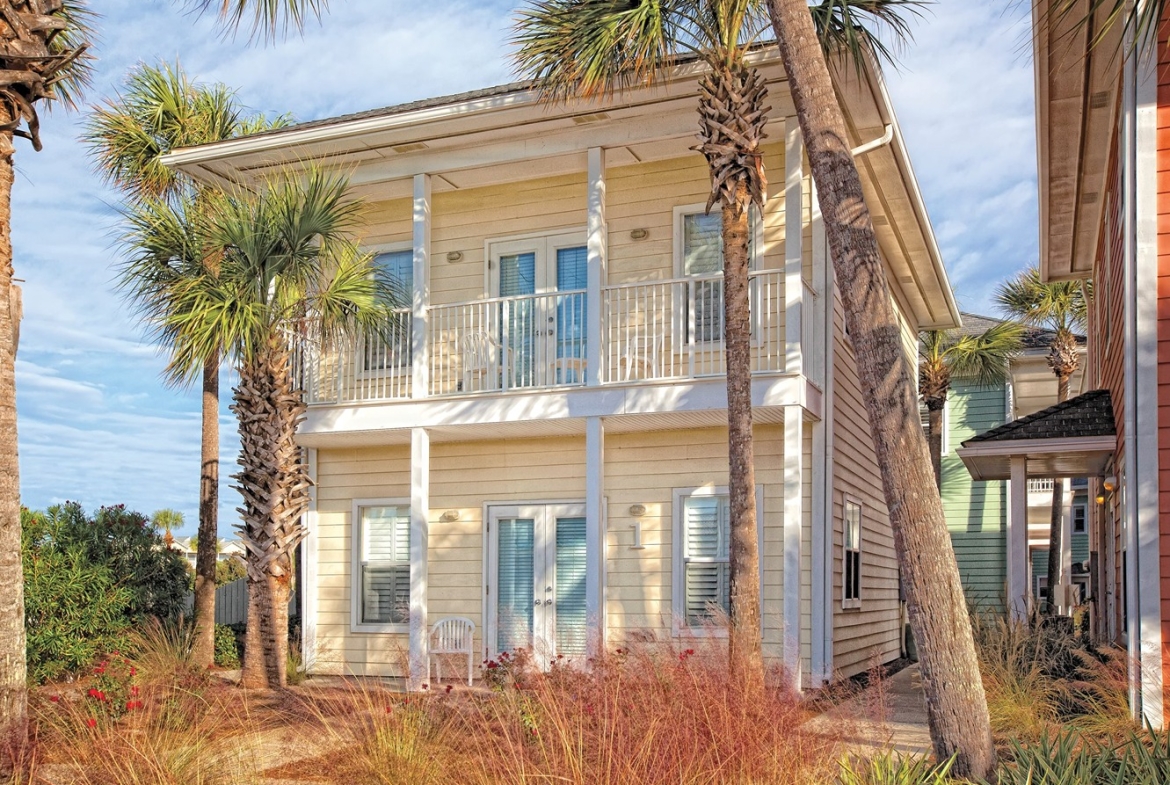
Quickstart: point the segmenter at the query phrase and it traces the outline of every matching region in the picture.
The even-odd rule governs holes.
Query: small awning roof
[[[1065,477],[1100,476],[1116,448],[1116,427],[1109,390],[1095,390],[1072,398],[1067,401],[1005,424],[965,441],[957,452],[974,480],[1010,479],[1012,457],[1026,457],[1026,474],[1030,477]]]

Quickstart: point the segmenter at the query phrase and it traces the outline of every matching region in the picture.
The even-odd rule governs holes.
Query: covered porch
[[[1010,502],[1006,535],[1006,603],[1014,619],[1027,616],[1031,592],[1028,577],[1028,483],[1029,479],[1088,477],[1103,477],[1116,449],[1117,434],[1110,394],[1107,390],[1095,390],[998,427],[965,441],[957,453],[974,480],[1008,480]]]

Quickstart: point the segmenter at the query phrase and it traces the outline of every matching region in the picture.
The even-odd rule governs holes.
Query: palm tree
[[[0,86],[0,583],[5,589],[0,595],[0,687],[0,742],[7,750],[21,747],[27,735],[27,713],[23,580],[20,553],[20,508],[15,379],[16,336],[19,325],[19,291],[15,288],[11,238],[11,194],[14,177],[15,137],[25,138],[38,151],[42,150],[37,104],[55,101],[73,107],[90,80],[91,64],[87,55],[90,15],[83,0],[0,0],[0,67],[6,75]],[[0,770],[7,770],[12,761],[0,759]]]
[[[919,374],[919,394],[928,411],[928,440],[936,484],[941,492],[942,415],[953,380],[968,380],[985,387],[1000,386],[1008,380],[1011,359],[1020,351],[1023,328],[1015,322],[1000,322],[979,334],[965,334],[957,330],[944,330],[924,331],[920,337]]]
[[[1048,365],[1057,379],[1057,404],[1068,400],[1070,379],[1080,367],[1076,331],[1083,332],[1087,325],[1087,299],[1088,285],[1078,281],[1042,282],[1037,266],[1020,271],[1014,278],[1000,285],[995,296],[996,302],[1005,313],[1027,325],[1051,331],[1052,335],[1049,345]],[[1045,611],[1054,614],[1057,605],[1053,600],[1057,588],[1061,583],[1062,520],[1064,489],[1063,479],[1054,479],[1049,539],[1049,555],[1047,575],[1049,591]]]
[[[233,476],[243,497],[241,533],[246,547],[249,594],[246,654],[240,685],[255,688],[285,686],[288,654],[288,609],[293,551],[305,534],[300,518],[308,507],[310,479],[294,434],[306,408],[294,374],[290,344],[312,337],[327,348],[354,332],[383,335],[393,327],[395,301],[388,281],[376,270],[371,256],[359,254],[347,238],[356,227],[360,204],[346,198],[347,180],[311,170],[302,176],[269,180],[257,193],[229,193],[218,199],[209,222],[209,237],[220,254],[218,275],[178,277],[166,288],[170,304],[161,317],[159,329],[173,350],[172,365],[181,378],[194,378],[209,355],[222,346],[240,375],[232,397],[241,439],[240,472]],[[158,202],[142,204],[143,215],[156,212],[162,225],[171,220]]]
[[[897,13],[910,4],[896,0],[878,0],[856,5],[842,0],[822,0],[810,10],[808,0],[768,0],[770,15],[805,145],[841,294],[846,326],[853,342],[862,396],[866,405],[901,572],[904,579],[911,624],[918,646],[933,746],[939,760],[955,757],[954,774],[972,779],[987,778],[995,763],[988,710],[960,577],[918,414],[913,367],[900,346],[898,321],[842,111],[838,103],[824,50],[850,53],[857,68],[869,54],[884,52],[860,23],[859,9],[899,30],[905,29]]]
[[[93,110],[83,137],[102,177],[123,191],[128,202],[154,199],[171,208],[176,218],[191,215],[195,220],[183,229],[171,222],[167,225],[185,232],[184,258],[159,256],[157,246],[133,258],[121,268],[120,285],[148,322],[158,320],[169,304],[160,281],[178,275],[214,275],[216,258],[205,250],[206,242],[199,236],[206,222],[196,215],[204,208],[208,186],[198,186],[189,178],[161,164],[161,157],[175,149],[218,141],[288,124],[288,119],[244,115],[232,92],[222,85],[204,86],[191,81],[180,66],[138,66],[126,77],[123,92]],[[219,379],[221,350],[204,359],[202,374],[202,417],[199,507],[199,541],[214,544],[218,532],[219,437]],[[205,667],[214,663],[214,618],[216,553],[208,544],[197,552],[194,602],[195,632],[192,655],[195,662]],[[131,218],[125,240],[130,247],[150,247],[150,242],[134,235],[135,231],[153,232],[159,228],[158,223],[136,224]],[[169,367],[168,376],[171,382],[180,381]]]
[[[154,512],[151,517],[152,524],[164,531],[164,543],[168,549],[174,544],[174,538],[172,532],[174,529],[181,528],[184,523],[184,517],[181,512],[171,509],[161,509]]]
[[[706,157],[712,178],[707,212],[717,203],[721,206],[729,445],[731,663],[749,673],[762,673],[751,392],[750,323],[748,294],[749,212],[752,205],[763,206],[767,185],[760,147],[769,110],[764,76],[745,61],[752,44],[768,26],[760,0],[689,0],[629,2],[625,0],[536,0],[519,15],[515,37],[517,67],[549,101],[604,94],[653,81],[665,67],[688,53],[710,68],[700,81],[699,112],[702,144],[695,148]]]
[[[86,0],[0,0],[0,67],[7,75],[0,86],[0,584],[8,588],[0,596],[0,693],[0,741],[6,749],[18,749],[26,740],[27,712],[23,585],[20,556],[20,507],[15,375],[16,341],[19,327],[20,293],[14,282],[11,237],[11,195],[14,178],[15,138],[27,139],[36,151],[42,150],[38,104],[56,101],[68,108],[75,108],[90,80],[92,64],[88,53],[93,16]],[[319,15],[327,0],[219,0],[222,21],[236,27],[251,10],[253,33],[272,37],[277,30],[303,24],[307,11]],[[195,0],[198,7],[214,6],[218,0]],[[0,773],[10,767],[12,761],[0,756]]]

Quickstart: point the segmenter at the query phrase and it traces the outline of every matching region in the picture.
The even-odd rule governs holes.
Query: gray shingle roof
[[[1100,389],[1088,392],[1030,415],[1010,422],[964,441],[963,446],[979,443],[1006,441],[1107,436],[1116,436],[1116,428],[1109,390]]]

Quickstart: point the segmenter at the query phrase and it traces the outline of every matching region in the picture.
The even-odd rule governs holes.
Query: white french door
[[[486,641],[489,657],[523,648],[531,649],[538,665],[545,667],[560,655],[569,659],[585,657],[587,640],[586,581],[586,521],[584,504],[543,504],[489,507],[489,564],[487,592],[488,627]]]
[[[501,383],[504,388],[544,386],[584,382],[587,254],[583,235],[572,234],[494,242],[490,244],[490,297],[499,298],[498,341],[501,348]]]

